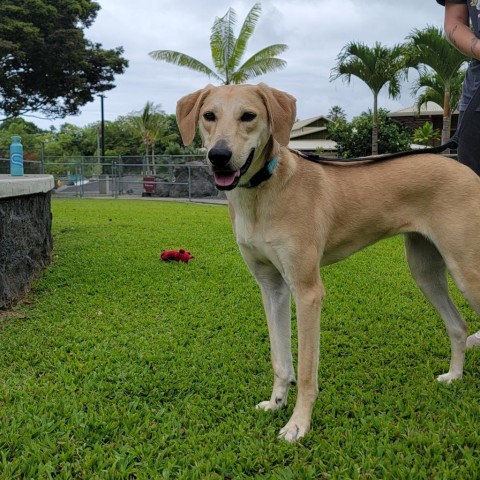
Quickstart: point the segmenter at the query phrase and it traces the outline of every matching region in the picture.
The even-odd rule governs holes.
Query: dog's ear
[[[258,86],[260,94],[266,106],[271,126],[272,134],[273,138],[281,145],[288,145],[290,138],[291,130],[296,118],[296,99],[292,96],[282,91],[270,87],[261,82]]]
[[[208,84],[205,88],[183,97],[177,102],[176,115],[177,122],[183,143],[187,145],[191,144],[194,138],[198,121],[199,113],[200,108],[205,98],[213,86]]]

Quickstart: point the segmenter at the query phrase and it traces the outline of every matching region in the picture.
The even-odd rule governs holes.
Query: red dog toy
[[[193,257],[190,252],[184,250],[184,249],[177,250],[179,251],[171,250],[165,251],[161,253],[161,259],[165,261],[174,261],[188,263],[189,260],[194,259],[194,255]]]

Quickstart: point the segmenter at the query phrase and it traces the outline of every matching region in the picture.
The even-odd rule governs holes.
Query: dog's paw
[[[466,341],[466,348],[469,349],[475,347],[480,347],[480,331],[479,331],[474,334],[469,336],[468,337]]]
[[[257,404],[255,408],[258,410],[269,411],[275,411],[279,409],[284,408],[287,404],[287,403],[286,399],[282,398],[276,398],[275,401],[270,400],[261,402]]]
[[[440,375],[437,377],[437,381],[440,382],[448,384],[455,380],[458,380],[462,378],[462,374],[461,374],[449,372],[448,373]]]
[[[292,418],[280,431],[278,438],[281,440],[284,440],[290,443],[297,441],[306,435],[310,429],[310,425],[309,422],[303,422],[296,420]]]

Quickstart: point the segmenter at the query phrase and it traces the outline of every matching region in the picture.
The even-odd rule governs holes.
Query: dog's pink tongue
[[[230,174],[221,174],[221,175],[217,173],[214,174],[215,182],[218,186],[227,187],[231,185],[232,185],[239,175],[239,171],[237,171]]]

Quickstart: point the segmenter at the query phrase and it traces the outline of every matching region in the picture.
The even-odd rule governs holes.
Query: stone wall
[[[161,183],[157,184],[154,196],[178,198],[189,198],[189,181],[190,183],[190,196],[193,198],[204,198],[208,197],[221,198],[226,198],[223,192],[216,189],[213,175],[208,167],[202,162],[191,162],[186,164],[173,167],[173,174],[175,178],[175,183]]]
[[[32,282],[50,262],[53,243],[51,232],[52,219],[50,206],[51,191],[25,195],[0,197],[0,309],[9,308],[27,292]]]

